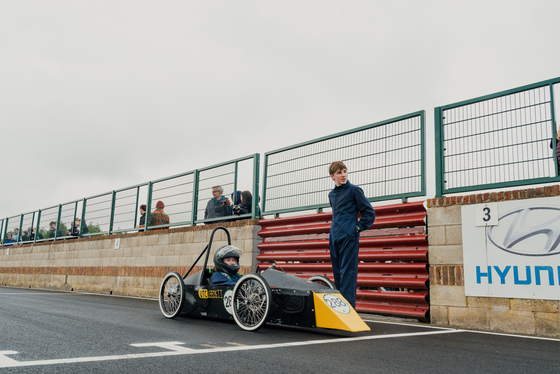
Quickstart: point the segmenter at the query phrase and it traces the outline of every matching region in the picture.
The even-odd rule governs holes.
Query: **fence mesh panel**
[[[336,135],[268,154],[265,161],[266,174],[265,187],[265,213],[328,206],[328,192],[334,187],[328,172],[329,165],[334,161],[343,161],[349,170],[349,181],[361,187],[369,199],[381,199],[397,195],[423,194],[423,150],[424,118],[422,112],[407,117],[379,124],[375,124],[342,134]]]

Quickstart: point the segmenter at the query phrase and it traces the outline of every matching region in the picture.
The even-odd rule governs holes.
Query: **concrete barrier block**
[[[463,265],[463,247],[460,245],[442,245],[440,246],[430,245],[428,255],[429,259],[429,263],[434,265],[438,264]]]
[[[146,238],[148,238],[147,243],[148,246],[154,246],[158,245],[158,235],[150,235]]]
[[[536,334],[540,336],[546,336],[556,338],[560,338],[560,314],[556,313],[551,313],[535,312],[536,326]]]
[[[253,239],[253,227],[251,226],[241,226],[238,228],[238,232],[237,239]]]
[[[186,232],[178,232],[176,233],[170,233],[169,236],[169,244],[177,244],[186,242]]]
[[[193,243],[206,243],[208,242],[207,235],[207,231],[205,230],[198,230],[193,232]]]
[[[448,311],[448,307],[433,306],[431,307],[430,308],[430,320],[431,324],[438,325],[449,325]]]
[[[448,311],[449,325],[459,327],[465,328],[469,328],[481,330],[487,330],[489,326],[489,313],[488,309],[478,308],[472,308],[450,307]]]
[[[441,226],[439,227],[430,227],[429,231],[428,232],[428,242],[430,246],[430,250],[432,246],[441,246],[446,245],[446,240],[445,227]]]
[[[446,238],[445,239],[445,244],[448,245],[462,245],[462,226],[458,225],[452,226],[454,225],[448,225],[445,229]]]
[[[510,303],[511,307],[511,310],[534,312],[557,313],[559,312],[559,300],[553,300],[515,299],[511,299]]]
[[[461,205],[455,205],[451,206],[432,208],[428,209],[428,220],[430,227],[435,226],[445,226],[451,224],[461,224]]]
[[[185,243],[193,243],[194,241],[194,231],[187,231],[185,237]]]
[[[503,298],[485,297],[467,297],[467,306],[470,308],[480,308],[489,309],[506,310],[510,310],[510,299]]]
[[[157,244],[158,245],[168,245],[170,241],[169,239],[170,239],[169,235],[156,235],[157,239],[158,237]]]
[[[467,305],[464,289],[464,287],[458,286],[454,286],[432,285],[430,288],[430,295],[431,305],[436,306],[455,306],[466,307]]]
[[[534,314],[531,312],[489,309],[489,327],[491,331],[495,331],[513,334],[522,334],[531,335],[536,333],[536,323]]]

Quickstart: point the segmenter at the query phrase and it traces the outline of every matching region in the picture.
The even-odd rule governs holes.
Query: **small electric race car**
[[[174,318],[181,314],[189,316],[204,316],[221,319],[233,319],[243,330],[256,331],[266,323],[304,327],[313,327],[343,330],[355,332],[371,330],[343,297],[328,278],[320,275],[312,276],[307,280],[270,268],[258,274],[247,274],[240,278],[234,286],[212,286],[209,281],[213,271],[207,268],[208,260],[214,235],[217,230],[225,230],[228,244],[231,245],[230,235],[226,228],[220,226],[213,230],[208,244],[184,276],[172,271],[163,278],[159,293],[159,304],[161,311],[166,318]],[[190,273],[206,252],[203,270],[189,276]]]

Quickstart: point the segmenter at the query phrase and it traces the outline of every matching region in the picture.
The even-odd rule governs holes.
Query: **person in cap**
[[[156,208],[155,211],[150,214],[150,226],[170,225],[169,224],[170,222],[169,217],[163,210],[165,206],[163,202],[159,200],[156,204]],[[165,227],[160,227],[157,229],[162,229]]]
[[[210,280],[211,285],[216,286],[234,286],[242,276],[238,271],[240,267],[239,263],[240,251],[238,248],[232,245],[227,245],[221,248],[214,254],[214,272]]]

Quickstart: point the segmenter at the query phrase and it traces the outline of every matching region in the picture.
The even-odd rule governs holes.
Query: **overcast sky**
[[[460,1],[332,1],[328,0],[268,1],[150,1],[0,0],[0,144],[1,154],[0,217],[8,217],[215,164],[246,155],[265,152],[416,111],[426,110],[427,140],[433,143],[433,108],[439,106],[560,76],[560,0]],[[428,147],[428,162],[433,164],[433,148]],[[436,192],[429,186],[429,198]]]

